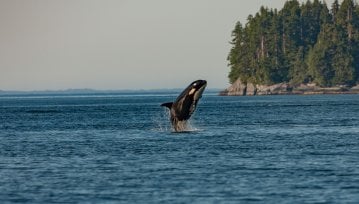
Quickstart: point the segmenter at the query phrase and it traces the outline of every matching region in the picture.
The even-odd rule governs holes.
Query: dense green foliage
[[[359,6],[352,0],[345,0],[340,4],[336,0],[329,9],[325,2],[317,0],[311,1],[301,4],[296,0],[285,1],[284,7],[279,11],[262,7],[255,16],[250,15],[244,27],[239,21],[233,30],[231,43],[233,46],[229,54],[228,59],[230,68],[229,79],[232,84],[238,77],[245,83],[263,84],[268,85],[283,82],[294,84],[313,82],[321,86],[352,85],[358,82],[359,78]]]

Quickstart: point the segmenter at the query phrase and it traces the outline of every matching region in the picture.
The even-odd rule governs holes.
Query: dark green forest
[[[304,83],[315,83],[320,86],[327,87],[341,85],[355,85],[359,80],[359,6],[354,0],[345,0],[340,3],[336,0],[332,5],[328,5],[324,2],[317,0],[300,3],[296,0],[285,1],[284,7],[280,10],[261,7],[258,13],[248,16],[245,26],[238,21],[232,33],[231,48],[228,59],[230,69],[229,78],[231,83],[240,78],[242,82],[263,85],[269,85],[283,82],[287,82],[293,85]]]

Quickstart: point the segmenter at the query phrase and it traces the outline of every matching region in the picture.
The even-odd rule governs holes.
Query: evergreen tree
[[[241,46],[243,41],[243,30],[242,26],[240,22],[237,22],[235,28],[232,32],[232,41],[230,42],[233,46],[229,54],[227,59],[230,63],[228,64],[231,68],[231,70],[229,74],[230,83],[233,83],[240,75],[241,70],[244,68],[240,66],[240,61],[243,54],[243,50]],[[243,77],[243,74],[240,76]]]
[[[331,61],[331,64],[333,68],[335,74],[332,80],[332,84],[337,85],[352,85],[352,84],[354,80],[354,74],[355,72],[353,64],[353,58],[350,53],[346,48],[345,46],[341,46],[337,48],[335,53]]]
[[[298,51],[293,65],[293,69],[291,69],[289,74],[290,82],[290,83],[295,85],[304,82],[308,82],[308,77],[307,72],[308,74],[308,68],[306,63],[305,62],[305,54],[304,47],[300,47]]]
[[[302,6],[301,19],[301,36],[303,43],[306,47],[304,48],[308,49],[313,46],[317,42],[317,38],[321,28],[321,25],[324,23],[321,21],[327,21],[327,17],[326,14],[330,15],[329,14],[329,11],[324,9],[327,8],[317,0],[316,0],[312,3],[311,1],[307,1],[305,5]]]
[[[311,79],[314,79],[314,82],[322,86],[331,86],[331,81],[334,76],[334,70],[332,69],[331,62],[333,56],[335,52],[335,44],[337,40],[337,35],[338,35],[337,31],[333,25],[328,24],[324,26],[318,38],[318,41],[313,48],[309,53],[308,62],[309,74]]]

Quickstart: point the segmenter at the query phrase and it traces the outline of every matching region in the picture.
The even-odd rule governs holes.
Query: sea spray
[[[197,131],[198,129],[194,127],[193,128],[192,122],[192,118],[191,120],[177,121],[174,122],[175,126],[172,127],[172,131],[177,132],[190,132]]]
[[[155,126],[153,129],[154,130],[160,132],[166,132],[170,131],[177,132],[190,132],[197,131],[200,129],[195,128],[193,125],[193,120],[182,121],[178,121],[174,124],[176,124],[176,127],[173,127],[169,121],[168,119],[170,116],[170,110],[168,109],[162,109],[165,111],[161,111],[156,115],[152,117],[152,120]]]
[[[158,113],[158,114],[153,117],[152,118],[153,123],[154,121],[155,126],[154,130],[157,131],[162,132],[166,132],[170,130],[171,129],[171,125],[167,122],[170,114],[168,109],[162,109],[164,110]]]
[[[179,121],[177,124],[177,128],[175,132],[180,132],[178,133],[185,132],[196,132],[200,130],[192,125],[193,120],[191,119],[192,120],[183,121]]]

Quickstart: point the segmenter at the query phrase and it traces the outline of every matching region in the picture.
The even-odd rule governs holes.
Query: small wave
[[[178,131],[174,131],[173,129],[172,133],[177,134],[191,134],[200,132],[203,130],[197,129],[191,129],[193,130],[188,130]]]
[[[30,113],[34,114],[41,113],[58,113],[61,111],[55,110],[27,110],[26,113]]]

